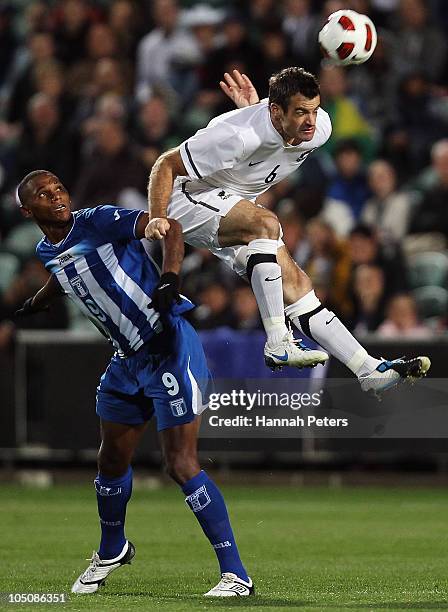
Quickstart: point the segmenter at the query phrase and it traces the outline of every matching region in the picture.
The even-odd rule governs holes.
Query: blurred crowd
[[[375,333],[383,337],[431,338],[446,332],[448,303],[448,16],[444,0],[212,0],[205,4],[191,0],[0,0],[0,333],[0,348],[7,346],[15,332],[14,310],[46,280],[46,272],[33,256],[40,231],[22,219],[15,197],[17,184],[27,172],[42,167],[59,175],[71,193],[75,209],[109,203],[130,208],[146,208],[146,183],[154,161],[164,151],[179,144],[217,114],[234,108],[218,86],[224,72],[237,68],[248,75],[264,98],[270,74],[290,65],[301,65],[319,76],[323,106],[332,118],[333,135],[328,145],[312,154],[296,174],[261,196],[259,203],[276,211],[282,223],[285,242],[297,263],[311,276],[321,300],[357,334]],[[206,251],[188,249],[184,269],[184,292],[198,304],[192,321],[201,330],[227,325],[240,330],[260,329],[258,311],[251,289]],[[344,7],[370,15],[380,34],[374,56],[364,65],[345,68],[327,66],[321,59],[316,35],[329,14]],[[18,324],[36,328],[75,328],[83,324],[63,300],[49,312]]]

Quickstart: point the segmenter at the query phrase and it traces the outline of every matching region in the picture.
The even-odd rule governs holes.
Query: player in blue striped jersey
[[[101,444],[98,456],[98,473],[95,484],[102,535],[99,550],[95,552],[88,567],[71,587],[74,593],[95,593],[112,571],[131,561],[135,553],[134,546],[126,539],[124,529],[126,507],[132,491],[132,456],[151,417],[155,414],[168,473],[181,487],[190,506],[217,555],[222,576],[218,585],[206,594],[212,596],[251,595],[254,587],[240,559],[224,501],[220,491],[199,465],[197,455],[197,438],[201,413],[206,407],[210,376],[201,344],[195,331],[181,315],[194,307],[190,301],[179,294],[179,275],[184,253],[181,226],[174,220],[164,242],[164,254],[162,274],[146,252],[142,239],[148,220],[148,213],[106,206],[71,212],[70,196],[58,178],[48,171],[38,170],[27,175],[20,183],[17,193],[23,214],[37,223],[45,235],[37,247],[37,253],[51,275],[46,285],[23,305],[20,314],[29,314],[46,308],[57,294],[64,293],[72,299],[115,347],[116,351],[98,386],[96,407],[101,423]]]
[[[37,246],[37,253],[48,271],[52,273],[62,289],[111,342],[121,357],[134,353],[152,339],[156,339],[162,328],[159,314],[154,308],[148,307],[149,299],[160,279],[159,269],[144,249],[142,242],[128,239],[138,236],[139,211],[118,209],[110,205],[73,212],[71,229],[64,239],[54,245],[46,235]],[[183,296],[173,307],[172,315],[177,316],[191,309],[194,305]]]

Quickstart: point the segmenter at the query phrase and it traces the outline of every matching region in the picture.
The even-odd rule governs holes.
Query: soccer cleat
[[[322,351],[308,348],[299,340],[295,339],[290,330],[283,340],[276,346],[272,348],[266,343],[264,351],[265,364],[273,370],[281,370],[283,366],[293,366],[298,368],[309,367],[313,367],[319,364],[325,363],[329,358],[328,354]]]
[[[222,578],[218,584],[204,595],[206,597],[220,597],[243,596],[248,596],[256,594],[252,580],[249,577],[248,582],[243,580],[233,573],[228,572],[222,574]]]
[[[104,585],[106,579],[113,571],[126,564],[130,564],[135,554],[135,547],[131,542],[127,541],[122,552],[117,558],[109,560],[101,560],[97,552],[94,551],[88,567],[78,578],[72,586],[71,592],[81,594],[90,594],[96,592],[100,586]]]
[[[366,376],[359,378],[360,384],[363,391],[372,393],[378,397],[382,392],[387,390],[406,380],[413,382],[417,379],[426,376],[431,364],[430,359],[426,356],[420,356],[412,359],[401,358],[389,361],[385,360],[380,363],[375,370]]]

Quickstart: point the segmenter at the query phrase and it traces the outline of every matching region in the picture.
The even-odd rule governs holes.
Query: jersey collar
[[[65,237],[64,239],[57,243],[53,243],[49,240],[47,236],[45,236],[45,241],[48,246],[54,249],[59,249],[67,240],[71,234],[75,226],[77,216],[73,211],[72,214],[71,212],[73,220],[72,226],[69,232]]]
[[[291,145],[285,142],[283,138],[273,125],[272,120],[270,113],[268,98],[267,98],[262,101],[266,101],[266,106],[268,117],[267,126],[268,134],[271,135],[275,143],[282,145],[284,149],[303,150],[303,145],[308,143],[301,142],[300,144],[296,145]]]

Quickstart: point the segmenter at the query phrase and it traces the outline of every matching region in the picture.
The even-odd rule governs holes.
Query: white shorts
[[[167,216],[175,219],[182,225],[184,241],[197,248],[206,248],[222,260],[240,276],[245,276],[246,271],[247,245],[240,245],[229,247],[219,247],[218,235],[220,220],[239,202],[244,199],[241,195],[234,194],[222,188],[200,188],[190,189],[191,181],[182,177],[182,179],[176,179],[167,211]],[[284,244],[280,236],[278,243],[278,248]]]

